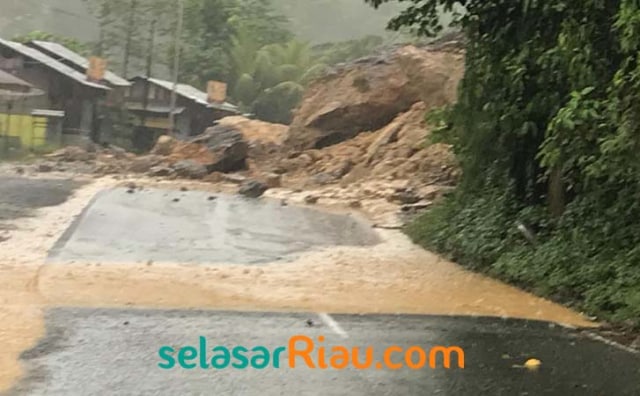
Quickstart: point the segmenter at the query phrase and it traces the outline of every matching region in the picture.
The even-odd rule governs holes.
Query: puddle
[[[133,193],[122,187],[101,192],[60,239],[49,255],[49,262],[64,262],[136,263],[141,262],[204,264],[226,263],[233,264],[258,264],[295,258],[297,254],[334,246],[370,246],[380,242],[376,232],[367,223],[353,215],[331,213],[298,206],[283,206],[279,200],[253,199],[221,194],[213,195],[203,191],[179,191],[156,189],[137,190]]]

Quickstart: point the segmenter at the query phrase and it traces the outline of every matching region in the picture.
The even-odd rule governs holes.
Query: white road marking
[[[319,313],[318,315],[323,322],[337,334],[343,338],[347,338],[349,337],[346,331],[344,331],[341,327],[329,314],[325,313]]]
[[[595,333],[588,331],[584,332],[584,333],[587,337],[592,339],[593,340],[601,342],[608,345],[630,353],[636,354],[640,353],[638,351],[630,347],[628,347],[617,342],[610,340],[607,339]]]

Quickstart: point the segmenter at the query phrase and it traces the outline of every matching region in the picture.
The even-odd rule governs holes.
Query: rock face
[[[352,138],[361,132],[378,130],[388,124],[400,113],[407,111],[417,102],[423,101],[428,107],[439,106],[452,102],[455,98],[458,83],[463,73],[463,55],[454,53],[407,46],[380,56],[362,59],[316,81],[307,89],[303,101],[296,112],[285,142],[287,146],[297,149],[323,148]]]

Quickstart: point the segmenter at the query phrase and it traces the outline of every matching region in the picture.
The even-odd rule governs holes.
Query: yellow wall
[[[21,143],[23,148],[37,147],[46,145],[46,139],[47,119],[44,117],[34,117],[30,115],[13,114],[8,117],[6,113],[0,113],[0,137],[4,136],[7,132],[7,121],[9,121],[9,136],[13,136],[20,137]],[[38,125],[34,126],[34,121]]]

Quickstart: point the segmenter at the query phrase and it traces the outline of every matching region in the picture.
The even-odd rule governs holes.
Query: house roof
[[[58,43],[38,40],[34,40],[29,43],[36,48],[47,52],[51,54],[55,54],[59,59],[62,59],[72,63],[85,70],[89,67],[89,61],[81,55]],[[121,77],[110,71],[106,71],[103,80],[114,86],[123,87],[127,87],[131,85],[129,81]]]
[[[176,93],[181,96],[213,109],[222,110],[232,112],[238,112],[237,106],[227,102],[219,104],[215,103],[208,103],[208,94],[190,85],[178,83],[176,89]],[[174,82],[154,78],[149,78],[150,82],[165,89],[172,91],[174,87]],[[138,76],[137,78],[145,79],[144,77]]]
[[[9,73],[0,70],[0,89],[12,90],[21,91],[27,91],[33,88],[31,84]]]
[[[83,85],[89,87],[104,90],[110,90],[109,88],[103,85],[91,82],[87,80],[85,75],[71,68],[48,56],[37,50],[16,42],[0,39],[0,45],[11,49],[25,56],[42,64],[66,77],[70,78]]]
[[[29,83],[9,73],[0,70],[0,96],[3,100],[10,99],[8,100],[25,98],[25,97],[44,95],[43,91],[36,89]]]

